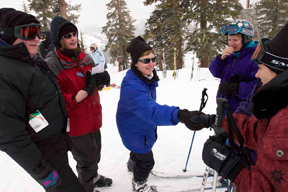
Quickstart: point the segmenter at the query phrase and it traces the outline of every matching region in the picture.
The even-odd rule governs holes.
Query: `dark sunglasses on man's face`
[[[156,62],[157,55],[156,57],[155,55],[155,57],[150,59],[150,58],[143,59],[141,60],[137,60],[145,64],[149,64],[152,59],[153,64],[155,62]]]
[[[78,36],[77,32],[73,32],[72,34],[70,33],[62,36],[64,37],[62,38],[69,39],[73,36],[74,37]]]

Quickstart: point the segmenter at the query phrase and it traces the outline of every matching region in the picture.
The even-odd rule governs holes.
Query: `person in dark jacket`
[[[222,34],[227,36],[228,44],[229,46],[224,49],[222,54],[217,56],[210,64],[209,69],[213,76],[221,79],[218,90],[217,97],[223,97],[227,98],[230,107],[233,113],[239,105],[240,102],[245,100],[252,90],[257,81],[255,75],[258,69],[256,62],[250,60],[250,59],[255,49],[257,43],[252,40],[254,33],[252,25],[248,22],[244,20],[238,20],[233,24],[229,25],[225,25],[221,30]]]
[[[152,148],[156,141],[157,137],[157,126],[177,125],[180,122],[184,123],[189,129],[194,128],[194,126],[200,127],[205,125],[197,122],[195,125],[191,119],[194,115],[203,113],[196,111],[189,111],[185,109],[181,110],[177,107],[173,106],[161,105],[156,102],[156,89],[159,79],[155,70],[156,58],[154,50],[150,47],[142,37],[138,36],[131,41],[126,50],[130,53],[132,60],[131,69],[128,70],[122,82],[121,87],[120,99],[118,103],[116,118],[118,130],[124,145],[130,152],[130,157],[127,164],[128,171],[133,171],[132,187],[134,192],[150,192],[157,191],[156,186],[150,186],[147,184],[148,176],[154,165],[154,160]]]
[[[63,93],[68,114],[69,122],[67,129],[68,134],[71,136],[73,143],[72,154],[77,163],[78,178],[86,190],[88,192],[97,192],[96,188],[100,187],[111,186],[112,184],[112,179],[103,176],[98,173],[98,165],[100,161],[101,149],[101,134],[100,129],[102,126],[102,108],[100,103],[100,99],[98,91],[98,87],[105,85],[110,83],[110,76],[106,70],[102,73],[98,73],[92,76],[91,73],[93,64],[93,60],[79,48],[78,41],[78,29],[73,23],[59,16],[55,16],[51,22],[51,30],[52,42],[56,48],[53,51],[49,52],[45,60],[56,76],[59,85]]]
[[[262,38],[251,59],[258,63],[259,69],[255,76],[264,84],[252,98],[253,104],[253,116],[251,117],[241,113],[234,113],[233,116],[244,139],[244,145],[252,149],[257,150],[257,158],[255,166],[247,167],[247,159],[239,154],[234,154],[226,147],[221,145],[213,138],[209,138],[204,145],[202,156],[204,163],[218,171],[220,175],[233,181],[237,187],[236,191],[245,192],[285,192],[288,188],[288,158],[287,154],[288,148],[288,129],[287,125],[288,119],[288,90],[288,39],[287,35],[288,31],[288,24],[285,24],[282,28],[272,40],[264,38]],[[228,134],[228,123],[226,117],[222,123],[222,127]],[[206,123],[209,127],[212,124]],[[217,154],[211,151],[217,151]]]
[[[47,65],[43,60],[36,61],[32,59],[37,52],[37,48],[41,34],[39,21],[32,15],[10,8],[1,8],[0,13],[0,88],[1,92],[0,101],[0,150],[4,151],[40,184],[46,191],[53,192],[86,192],[69,165],[67,153],[72,148],[72,142],[66,131],[67,118],[64,99],[55,77]]]
[[[38,49],[39,47],[39,55],[44,59],[46,59],[47,54],[51,51],[53,51],[54,47],[53,43],[51,41],[51,32],[49,31],[45,31],[43,32],[42,33],[42,40],[39,44]]]

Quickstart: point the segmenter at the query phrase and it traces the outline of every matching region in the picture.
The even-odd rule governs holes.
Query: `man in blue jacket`
[[[155,70],[156,58],[154,50],[148,45],[142,37],[138,36],[131,41],[126,50],[130,53],[132,60],[131,69],[129,69],[121,84],[121,90],[116,117],[118,130],[124,145],[130,151],[130,158],[127,165],[129,170],[133,172],[132,186],[134,192],[153,192],[157,191],[156,187],[146,184],[149,174],[154,165],[154,161],[152,148],[157,138],[157,126],[161,126],[176,125],[180,122],[184,123],[189,129],[193,130],[207,126],[201,123],[195,123],[190,120],[195,115],[203,113],[196,111],[180,110],[179,108],[174,106],[160,105],[156,102],[156,89],[159,79]]]

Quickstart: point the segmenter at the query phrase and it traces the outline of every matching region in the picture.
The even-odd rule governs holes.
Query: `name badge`
[[[29,114],[29,123],[32,128],[33,128],[36,133],[37,133],[49,125],[49,124],[42,114],[41,114],[39,110],[36,110],[36,112],[31,114]]]

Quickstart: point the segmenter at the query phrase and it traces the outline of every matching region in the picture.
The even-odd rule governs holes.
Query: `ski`
[[[176,191],[179,192],[187,192],[200,191],[200,188],[196,188],[198,189],[192,189],[186,190]],[[220,189],[227,188],[227,186],[217,186],[216,189]],[[205,190],[203,191],[207,190],[211,190],[213,188],[211,187],[207,187],[203,189]]]
[[[202,178],[203,176],[204,175],[190,174],[182,174],[161,172],[153,170],[151,172],[152,176],[153,175],[160,178],[187,178],[198,177]],[[211,176],[212,178],[212,175],[209,175],[209,177]]]

